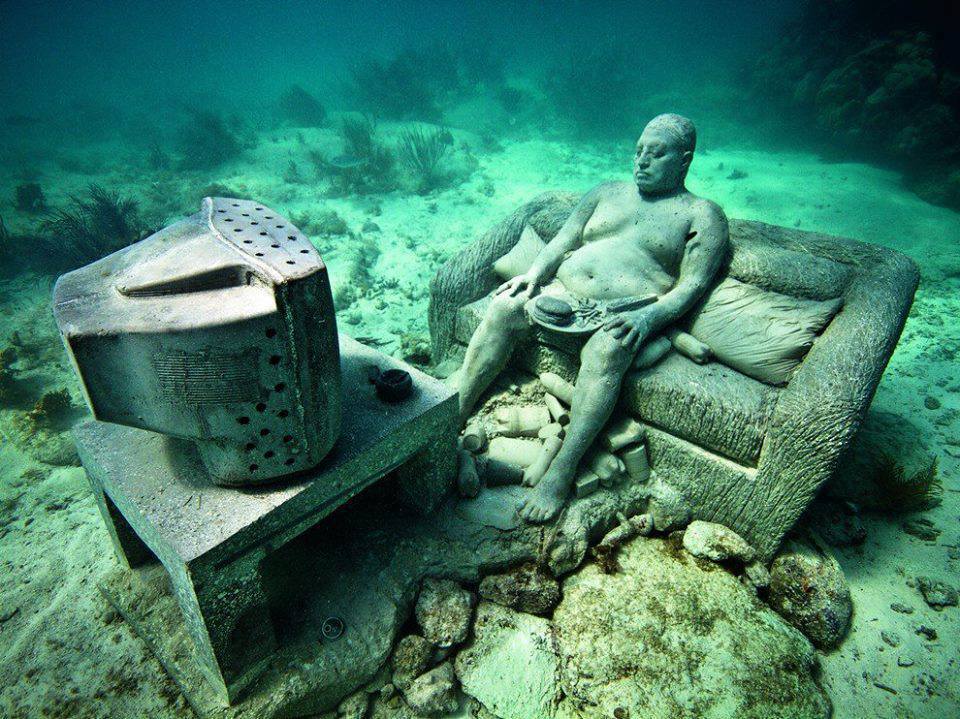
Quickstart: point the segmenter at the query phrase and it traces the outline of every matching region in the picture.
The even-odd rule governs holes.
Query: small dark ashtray
[[[413,387],[411,375],[407,371],[393,368],[378,373],[372,378],[378,397],[387,402],[393,403],[401,401],[409,397],[412,392]]]

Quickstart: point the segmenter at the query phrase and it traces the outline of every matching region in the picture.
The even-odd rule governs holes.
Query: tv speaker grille
[[[237,353],[200,352],[196,353],[162,351],[155,354],[153,360],[161,392],[174,402],[188,404],[220,404],[255,401],[259,396],[259,389],[256,350]]]

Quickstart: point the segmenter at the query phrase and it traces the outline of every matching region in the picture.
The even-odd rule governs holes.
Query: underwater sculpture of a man
[[[656,302],[614,315],[585,342],[571,406],[571,419],[561,448],[547,471],[517,507],[521,516],[529,522],[544,522],[555,516],[568,497],[578,464],[615,408],[623,379],[642,343],[681,318],[703,294],[714,277],[727,251],[728,223],[719,205],[688,192],[684,182],[695,151],[696,131],[690,119],[666,113],[648,122],[637,143],[634,164],[634,182],[604,182],[585,195],[555,237],[541,250],[529,271],[501,284],[468,347],[459,380],[461,420],[465,421],[482,393],[504,367],[518,339],[532,329],[524,305],[538,293],[558,289],[574,297],[600,301],[657,295]]]

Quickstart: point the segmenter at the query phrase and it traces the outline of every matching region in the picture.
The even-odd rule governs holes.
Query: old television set
[[[126,248],[60,277],[54,289],[54,315],[93,415],[98,420],[141,428],[193,441],[213,482],[224,485],[260,484],[317,466],[338,439],[341,415],[341,377],[338,337],[330,286],[325,264],[305,235],[278,213],[256,202],[226,198],[204,198],[200,212]]]

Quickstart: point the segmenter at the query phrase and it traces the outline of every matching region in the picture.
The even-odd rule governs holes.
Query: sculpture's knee
[[[496,328],[515,330],[526,326],[523,308],[524,304],[524,298],[512,297],[504,293],[495,296],[491,302],[484,317],[483,323]]]
[[[619,377],[630,365],[632,358],[632,353],[622,347],[619,341],[606,331],[600,330],[592,337],[584,347],[581,356],[582,367],[587,368],[595,372],[606,375],[615,375]]]

